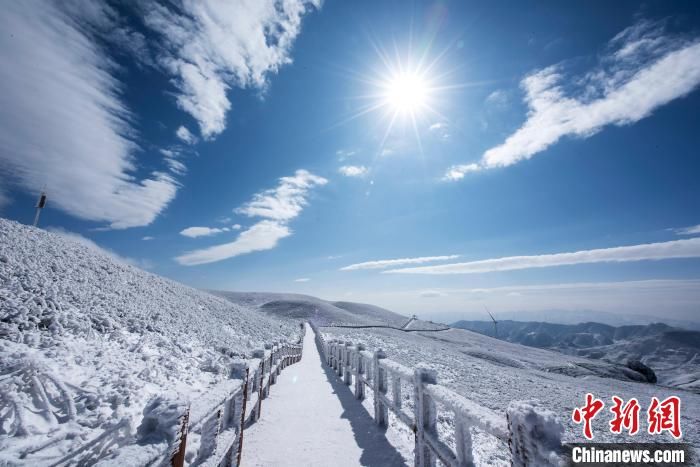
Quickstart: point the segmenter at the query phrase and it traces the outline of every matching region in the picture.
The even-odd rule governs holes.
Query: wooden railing
[[[415,433],[415,448],[414,453],[416,466],[434,466],[437,460],[448,466],[474,466],[474,459],[471,430],[477,429],[508,444],[514,466],[551,466],[563,463],[561,443],[563,427],[552,412],[544,408],[537,401],[514,402],[509,405],[505,417],[458,394],[438,384],[435,370],[420,367],[411,369],[389,359],[381,349],[370,353],[363,345],[335,340],[325,340],[318,327],[311,323],[317,344],[325,361],[348,386],[354,385],[354,394],[357,399],[364,399],[366,387],[372,392],[374,404],[374,419],[379,426],[386,427],[389,423],[389,410]],[[438,408],[448,412],[446,416],[454,421],[454,449],[439,436],[437,426]],[[412,387],[412,411],[404,406],[401,392],[404,385]]]
[[[192,466],[232,466],[240,464],[243,445],[243,434],[246,427],[261,417],[262,401],[269,395],[271,387],[285,368],[301,360],[303,348],[304,328],[302,323],[302,334],[297,344],[273,343],[253,352],[253,358],[234,363],[231,378],[190,406],[172,400],[170,407],[183,407],[176,427],[170,426],[158,427],[166,441],[155,442],[139,439],[139,429],[134,429],[126,419],[52,465],[77,465],[96,464],[102,466],[146,465],[151,466],[171,465],[175,467]],[[168,400],[160,404],[168,407]],[[154,438],[154,433],[149,432],[150,439]],[[141,424],[148,423],[145,417]],[[167,433],[175,428],[175,433]]]

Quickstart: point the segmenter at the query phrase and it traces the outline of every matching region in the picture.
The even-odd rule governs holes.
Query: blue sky
[[[697,320],[700,309],[700,162],[697,158],[700,93],[700,5],[689,2],[565,2],[308,2],[201,2],[100,4],[79,2],[14,2],[1,19],[0,215],[30,224],[37,193],[45,186],[50,200],[40,225],[67,234],[77,234],[135,264],[196,287],[233,290],[293,291],[339,300],[367,301],[405,313],[474,312],[486,305],[495,310],[589,310]]]

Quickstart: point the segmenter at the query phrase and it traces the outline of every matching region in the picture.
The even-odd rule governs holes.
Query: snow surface
[[[255,308],[262,312],[272,316],[297,320],[312,320],[318,324],[377,325],[389,325],[400,326],[408,321],[407,317],[376,306],[349,302],[331,302],[307,295],[285,293],[239,292],[211,291],[211,292],[239,305]]]
[[[601,323],[589,322],[571,325],[536,322],[522,322],[503,320],[499,322],[499,339],[540,348],[546,348],[573,355],[624,365],[628,365],[630,361],[640,361],[652,369],[658,379],[657,384],[670,387],[674,387],[700,393],[700,331],[685,330],[658,323],[653,324],[615,327]],[[486,335],[493,335],[493,323],[489,321],[460,321],[453,324],[456,327],[470,330]]]
[[[565,428],[563,439],[567,442],[583,442],[582,427],[571,422],[572,409],[583,404],[586,392],[590,392],[606,402],[606,409],[593,422],[595,441],[606,442],[630,442],[629,436],[610,434],[607,425],[610,419],[611,395],[617,395],[626,400],[636,397],[645,411],[653,395],[662,399],[676,394],[682,398],[682,417],[683,441],[700,448],[700,396],[690,392],[630,381],[619,375],[607,375],[618,370],[619,366],[506,342],[468,331],[456,329],[441,332],[409,333],[388,329],[357,329],[321,327],[325,338],[363,343],[369,351],[383,348],[388,358],[413,369],[427,361],[437,372],[437,381],[459,394],[505,416],[506,408],[514,401],[537,399],[558,416]],[[640,432],[634,437],[635,441],[675,442],[669,434],[653,436]],[[492,453],[483,453],[485,457],[498,458],[497,451],[508,448],[494,441]],[[450,420],[443,420],[442,430],[449,437],[453,428]],[[646,420],[640,419],[641,427],[645,428]]]
[[[335,323],[337,307],[328,308],[319,306],[319,302],[332,303],[306,296],[283,296],[289,308],[285,308],[279,294],[256,293],[252,294],[231,294],[226,296],[237,303],[244,297],[256,296],[246,303],[272,315],[304,317],[317,324],[326,338],[365,344],[368,351],[383,349],[389,359],[411,368],[427,363],[437,370],[438,381],[462,396],[505,416],[506,409],[512,401],[538,400],[558,416],[565,429],[563,437],[564,442],[583,442],[582,427],[570,421],[573,408],[583,405],[586,393],[591,392],[606,402],[605,410],[593,422],[595,441],[624,442],[675,442],[669,434],[653,436],[640,432],[634,438],[609,433],[611,397],[616,394],[626,400],[636,397],[645,411],[653,395],[661,399],[677,394],[682,400],[683,441],[700,451],[700,396],[684,390],[666,388],[642,382],[641,375],[621,365],[510,343],[469,331],[458,329],[434,332],[404,332],[399,330],[375,328],[353,329],[327,326]],[[474,446],[476,460],[488,465],[508,465],[506,444],[476,432]],[[453,420],[442,415],[438,428],[453,446],[454,429]],[[411,435],[400,421],[393,419],[391,428],[405,438]],[[361,313],[356,315],[353,322],[344,324],[376,324]],[[406,397],[406,406],[411,406],[410,388],[406,387],[401,390]],[[371,410],[371,393],[362,405]],[[641,412],[640,422],[644,432],[646,422]],[[275,302],[275,307],[265,307],[269,302]],[[355,303],[355,311],[364,305]],[[425,321],[414,324],[423,328]]]
[[[298,322],[277,319],[121,263],[113,255],[60,235],[0,219],[0,464],[50,464],[126,421],[131,427],[143,430],[157,422],[152,419],[143,426],[144,416],[154,417],[154,398],[162,398],[179,407],[188,402],[203,404],[220,391],[230,391],[237,381],[231,380],[233,363],[238,359],[250,357],[254,349],[262,348],[265,342],[295,340],[298,336]],[[161,413],[159,422],[174,424],[175,420]]]
[[[405,461],[389,442],[383,431],[378,428],[370,415],[322,361],[315,343],[315,334],[307,324],[302,361],[287,368],[279,377],[268,398],[263,401],[261,419],[244,431],[243,466],[319,466],[323,465],[346,466],[368,465],[377,466],[397,466],[406,465]]]

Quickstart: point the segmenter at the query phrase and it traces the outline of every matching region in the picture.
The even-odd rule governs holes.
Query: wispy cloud
[[[676,234],[680,235],[689,236],[696,235],[700,235],[700,224],[696,225],[677,229],[674,230]]]
[[[180,235],[185,236],[191,238],[195,238],[205,236],[211,236],[220,233],[229,231],[230,229],[226,227],[221,228],[201,227],[194,226],[181,230]]]
[[[197,140],[196,136],[191,133],[189,129],[184,126],[180,126],[176,131],[176,136],[182,141],[187,144],[196,144]]]
[[[446,294],[445,292],[437,290],[424,290],[419,292],[419,296],[422,298],[433,298],[445,296]]]
[[[160,169],[141,176],[135,155],[138,149],[133,140],[132,116],[121,96],[122,85],[113,75],[114,65],[90,34],[90,28],[76,26],[80,22],[109,25],[113,12],[107,4],[87,2],[84,8],[71,8],[72,3],[29,1],[5,3],[0,20],[0,59],[4,65],[0,69],[0,82],[3,90],[0,110],[0,162],[4,167],[3,184],[7,184],[6,173],[13,174],[12,184],[32,193],[46,185],[51,204],[78,218],[106,223],[116,229],[148,225],[163,211],[176,195],[178,185],[172,174]]]
[[[144,241],[147,241],[154,240],[155,237],[151,236],[146,236],[142,237],[143,242]]]
[[[249,217],[261,217],[281,221],[287,221],[297,217],[307,203],[307,195],[309,190],[315,186],[325,185],[328,181],[305,170],[297,170],[294,176],[281,178],[278,186],[255,195],[252,201],[235,210],[236,213],[245,215]]]
[[[180,150],[172,149],[161,149],[160,152],[164,157],[165,161],[171,172],[177,175],[182,175],[186,173],[187,169],[184,163],[179,160],[181,156]]]
[[[352,264],[344,267],[339,270],[344,271],[357,270],[378,269],[383,269],[389,267],[399,266],[409,264],[421,264],[429,262],[444,261],[455,259],[459,257],[459,255],[448,255],[444,256],[436,256],[420,257],[396,259],[384,260],[378,260]]]
[[[292,232],[288,225],[290,221],[297,217],[308,203],[307,198],[311,189],[317,186],[325,185],[328,181],[305,170],[297,170],[294,176],[280,178],[277,188],[266,190],[255,195],[251,201],[235,211],[250,217],[259,217],[264,218],[244,231],[232,242],[186,253],[175,258],[181,265],[194,265],[210,263],[253,252],[272,249],[276,246],[281,239],[290,236]]]
[[[440,289],[439,292],[445,294],[458,294],[462,293],[471,294],[502,294],[519,293],[520,295],[528,293],[549,292],[555,290],[590,290],[597,289],[614,290],[647,289],[656,288],[671,289],[686,288],[700,285],[700,280],[694,279],[647,279],[649,280],[625,281],[560,283],[548,284],[503,286],[483,288],[462,288]]]
[[[226,125],[226,115],[232,106],[226,93],[232,87],[265,89],[268,75],[277,72],[282,66],[291,62],[290,54],[294,40],[300,31],[302,18],[310,8],[320,8],[320,0],[288,0],[283,2],[261,1],[240,1],[232,2],[210,0],[206,1],[183,1],[176,7],[152,4],[145,18],[145,25],[158,33],[163,44],[158,62],[173,77],[173,81],[178,90],[177,104],[198,122],[202,136],[206,139],[210,139],[223,131]]]
[[[293,281],[295,282],[301,283],[305,282],[309,282],[311,280],[308,278],[298,278]]]
[[[343,161],[349,158],[354,156],[357,152],[353,150],[344,149],[340,149],[336,151],[336,155],[339,161]]]
[[[429,132],[439,139],[443,141],[449,140],[451,135],[448,124],[445,122],[435,122],[429,126]]]
[[[598,249],[561,253],[526,256],[515,256],[459,263],[387,270],[382,273],[415,274],[468,274],[550,267],[569,265],[614,262],[626,262],[648,260],[659,260],[677,258],[695,258],[700,257],[700,237],[691,239]]]
[[[509,101],[507,92],[503,90],[496,90],[489,94],[484,102],[489,106],[498,109],[502,109],[507,106]]]
[[[6,206],[10,204],[11,199],[10,198],[2,189],[2,187],[0,187],[0,211]]]
[[[279,240],[291,235],[291,231],[288,226],[274,221],[265,220],[257,223],[247,230],[241,233],[235,241],[200,250],[193,251],[182,255],[176,258],[179,263],[187,266],[211,263],[248,253],[272,249],[276,246]]]
[[[632,124],[650,115],[658,108],[693,91],[700,83],[700,40],[665,35],[661,25],[643,21],[626,29],[611,40],[597,67],[580,76],[570,77],[564,64],[555,65],[535,72],[524,78],[521,83],[529,110],[526,122],[501,144],[486,151],[478,163],[451,167],[444,178],[457,181],[473,170],[508,166],[530,158],[567,136],[583,138],[590,137],[609,125],[622,126]]]
[[[343,175],[349,177],[363,177],[367,175],[368,171],[367,167],[360,165],[361,166],[346,165],[341,167],[337,170]]]

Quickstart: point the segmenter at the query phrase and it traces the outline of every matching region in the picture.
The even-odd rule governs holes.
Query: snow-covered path
[[[387,440],[384,433],[375,424],[371,417],[353,397],[349,389],[340,382],[323,364],[317,348],[311,328],[307,324],[302,360],[281,373],[268,398],[263,401],[261,419],[244,431],[242,462],[243,466],[388,466],[405,465],[402,458]]]

